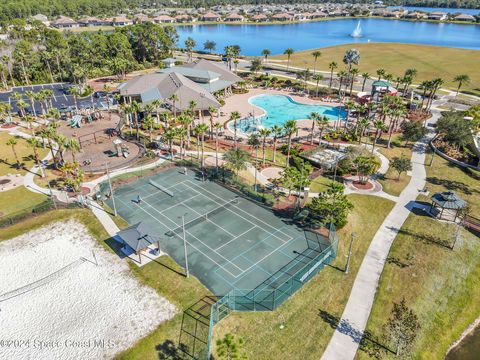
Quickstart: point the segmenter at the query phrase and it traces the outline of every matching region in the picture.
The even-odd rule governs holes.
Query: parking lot
[[[48,84],[14,87],[8,92],[0,92],[0,102],[9,103],[12,107],[12,112],[16,113],[19,111],[12,93],[19,93],[22,97],[22,98],[29,106],[26,110],[27,112],[32,113],[33,112],[30,106],[30,99],[24,94],[28,91],[39,92],[44,89],[49,89],[53,91],[51,102],[52,106],[60,110],[65,110],[69,111],[75,108],[74,96],[69,94],[69,89],[72,85],[69,83],[55,83],[53,84]],[[94,107],[101,110],[107,108],[106,100],[104,96],[98,97],[95,94],[84,98],[78,98],[77,103],[79,109],[86,109]],[[41,104],[37,101],[35,103],[35,110],[37,114],[42,114],[42,109]],[[110,96],[110,106],[116,105],[116,101]]]

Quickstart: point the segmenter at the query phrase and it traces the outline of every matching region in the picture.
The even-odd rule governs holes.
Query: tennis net
[[[211,217],[227,209],[232,206],[236,205],[240,202],[237,196],[235,198],[216,208],[206,213],[199,216],[188,222],[183,226],[180,226],[174,229],[167,232],[166,235],[169,236],[174,236],[179,234],[183,232],[183,228],[184,226],[186,230],[196,225],[206,221]]]

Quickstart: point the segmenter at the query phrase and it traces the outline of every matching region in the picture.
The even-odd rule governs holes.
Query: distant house
[[[46,16],[42,14],[38,14],[36,15],[31,17],[31,20],[38,21],[42,23],[47,26],[51,25],[50,24],[50,22],[47,17],[48,16]]]
[[[312,18],[316,19],[317,18],[325,18],[329,15],[324,12],[320,11],[316,12],[312,14]]]
[[[179,23],[188,22],[193,22],[194,20],[191,16],[184,14],[180,14],[175,17],[175,21]]]
[[[279,14],[275,14],[272,16],[272,20],[277,21],[289,21],[293,20],[293,16],[287,13],[277,13]]]
[[[268,17],[264,14],[256,14],[258,15],[254,15],[251,19],[253,20],[251,21],[260,22],[266,22],[268,21]]]
[[[132,25],[133,23],[133,21],[129,19],[124,15],[119,15],[117,16],[112,18],[111,21],[111,25],[114,26],[123,26]]]
[[[462,21],[475,22],[476,20],[474,16],[467,14],[461,14],[459,15],[454,17],[454,20],[458,21]]]
[[[86,27],[103,26],[110,25],[109,21],[100,19],[95,17],[88,17],[78,20],[78,22],[82,27]]]
[[[404,15],[405,20],[406,19],[417,19],[424,18],[425,15],[423,13],[415,12],[410,12]]]
[[[427,19],[432,20],[436,20],[441,21],[446,19],[447,18],[447,14],[442,12],[432,12],[427,15]]]
[[[232,13],[226,17],[225,18],[224,20],[230,22],[240,22],[244,21],[244,17],[243,16],[236,13]]]
[[[209,12],[200,17],[202,21],[220,21],[221,19],[220,15],[217,14],[212,12]]]
[[[167,15],[159,15],[153,19],[155,23],[171,23],[175,22],[175,20],[174,18]]]
[[[383,9],[374,9],[371,13],[372,16],[384,16],[385,10]]]
[[[58,29],[78,28],[80,25],[79,23],[68,17],[60,16],[60,17],[51,23],[51,26]]]
[[[134,16],[134,22],[137,23],[143,23],[147,22],[152,21],[150,17],[144,14],[138,14]]]

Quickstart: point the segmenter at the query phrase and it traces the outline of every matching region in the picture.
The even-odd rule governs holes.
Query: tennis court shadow
[[[161,360],[179,360],[192,359],[192,357],[187,354],[187,345],[182,343],[177,345],[171,340],[167,340],[162,343],[156,346],[155,348],[158,354],[158,358]]]

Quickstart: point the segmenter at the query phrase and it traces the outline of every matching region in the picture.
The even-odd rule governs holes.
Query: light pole
[[[345,268],[345,274],[348,274],[350,261],[352,250],[352,245],[354,240],[356,236],[356,233],[352,233],[351,236],[350,244],[349,245],[349,249],[347,257],[347,260]]]
[[[183,239],[184,247],[185,264],[186,276],[188,279],[189,275],[188,256],[187,251],[186,232],[185,229],[185,217],[186,213],[181,216],[182,220]]]
[[[108,167],[108,163],[106,162],[105,164],[106,168],[107,176],[109,184],[110,192],[112,200],[114,213],[114,216],[117,216],[117,212],[116,205],[114,197],[114,193],[112,187],[109,171]]]
[[[335,165],[334,172],[333,183],[335,183],[336,179],[337,172],[338,162],[338,157],[339,156],[335,155]]]

